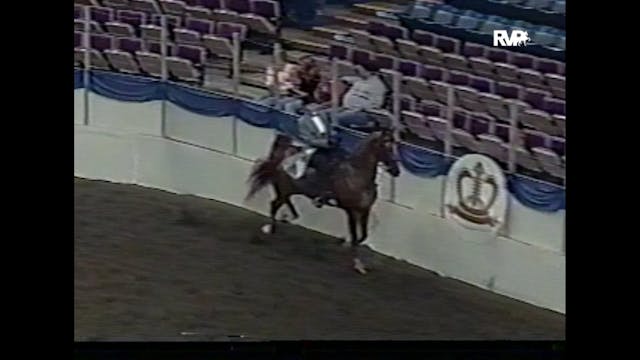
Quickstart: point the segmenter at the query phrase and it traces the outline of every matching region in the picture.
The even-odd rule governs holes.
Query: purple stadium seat
[[[426,116],[434,116],[439,117],[443,115],[444,107],[443,105],[435,101],[427,100],[421,100],[419,108],[419,112]]]
[[[528,130],[523,130],[524,134],[524,139],[526,147],[532,149],[538,147],[546,147],[548,142],[548,136],[546,133],[536,130]]]
[[[425,119],[423,115],[418,113],[407,111],[402,111],[401,116],[401,122],[413,133],[419,137],[423,139],[434,141],[437,140],[431,129],[426,123]]]
[[[463,129],[467,130],[469,127],[469,116],[468,112],[463,109],[459,108],[455,108],[453,112],[453,127],[456,128]]]
[[[493,78],[495,77],[494,66],[492,62],[486,58],[482,57],[472,57],[468,59],[470,67],[475,74],[486,77]]]
[[[449,72],[449,76],[448,77],[447,82],[453,85],[458,85],[465,86],[469,85],[470,81],[470,77],[468,73],[453,70]]]
[[[487,55],[487,57],[490,61],[494,62],[507,63],[509,62],[509,52],[501,49],[493,48],[489,48]]]
[[[233,47],[231,41],[227,38],[221,37],[214,35],[207,34],[202,36],[202,43],[209,52],[214,55],[218,57],[232,59],[233,57]]]
[[[186,6],[185,8],[186,18],[195,18],[199,19],[210,20],[212,16],[212,10],[209,9],[201,6]]]
[[[176,27],[181,27],[182,23],[182,18],[181,16],[173,15],[164,15],[166,18],[167,25],[169,29],[172,29]],[[162,26],[162,19],[163,15],[159,14],[152,14],[149,20],[148,19],[148,24],[153,24],[158,26]]]
[[[143,51],[136,52],[136,57],[140,65],[140,68],[146,73],[152,76],[158,77],[162,77],[162,61],[161,56],[156,53],[147,52]]]
[[[364,50],[376,51],[375,46],[370,38],[373,36],[366,31],[355,29],[350,29],[349,31],[352,39],[355,44],[355,47]]]
[[[135,27],[138,27],[146,23],[147,17],[145,13],[139,11],[123,10],[117,10],[117,21],[124,23],[129,24]]]
[[[441,50],[434,47],[420,45],[419,47],[420,61],[426,64],[439,65],[437,66],[443,65],[443,54]]]
[[[449,84],[443,81],[440,81],[434,80],[429,82],[429,84],[431,87],[435,95],[435,99],[443,104],[447,104],[448,102],[448,94],[450,86]]]
[[[480,76],[472,76],[470,82],[470,86],[479,92],[490,93],[494,93],[495,83],[492,79]]]
[[[479,101],[478,96],[478,92],[474,88],[467,86],[456,86],[455,89],[456,104],[462,107],[471,111],[485,111],[486,109],[483,103]]]
[[[397,53],[394,44],[394,42],[387,37],[371,35],[369,39],[374,48],[374,51],[380,53],[384,53],[392,55],[396,55]]]
[[[421,64],[417,62],[409,60],[405,60],[401,59],[399,61],[398,70],[405,76],[418,76],[419,74],[419,69],[421,68]]]
[[[519,53],[513,53],[510,63],[517,67],[525,69],[533,69],[535,64],[535,58],[532,56],[527,54]]]
[[[486,120],[480,117],[476,116],[475,116],[471,118],[470,130],[471,134],[475,135],[486,134],[484,133],[489,133],[490,127],[490,123]]]
[[[543,105],[545,110],[552,114],[566,115],[565,105],[565,101],[560,99],[554,98],[552,98],[548,97],[550,98],[545,98],[543,101]]]
[[[252,12],[262,16],[269,19],[275,19],[280,18],[281,14],[280,9],[280,3],[275,1],[269,0],[251,0]]]
[[[355,65],[361,65],[368,64],[372,63],[373,57],[372,53],[368,51],[362,50],[354,49],[352,55],[352,60]]]
[[[401,55],[403,57],[407,59],[422,62],[419,45],[416,42],[408,40],[399,39],[395,41],[398,51]]]
[[[158,3],[154,0],[130,0],[130,7],[135,10],[142,11],[146,13],[153,14],[160,14],[163,12],[160,8]]]
[[[546,111],[530,109],[522,112],[519,117],[520,123],[525,126],[531,128],[538,130],[550,135],[557,135],[561,133],[561,130],[557,127],[549,114]]]
[[[566,80],[565,76],[560,75],[556,74],[546,74],[545,77],[547,82],[553,91],[554,89],[556,90],[560,90],[564,91],[566,87]]]
[[[448,126],[447,124],[447,120],[439,117],[427,116],[425,121],[432,131],[436,139],[441,141],[445,141]],[[459,144],[454,140],[452,143],[459,146]]]
[[[521,146],[516,148],[516,163],[520,166],[524,168],[538,172],[542,171],[539,164],[537,159],[524,147]]]
[[[505,163],[508,161],[508,152],[503,141],[497,136],[485,133],[478,135],[478,139],[480,144],[480,152],[490,156],[491,157],[500,162]]]
[[[405,86],[404,91],[408,93],[415,98],[419,100],[424,99],[435,99],[436,96],[433,90],[425,80],[421,78],[415,77],[405,77],[404,82]]]
[[[104,7],[92,7],[91,6],[90,11],[91,20],[97,21],[99,23],[103,24],[110,21],[114,20],[114,14],[113,9]]]
[[[177,15],[178,15],[182,16],[184,13],[186,8],[186,4],[184,1],[178,0],[159,0],[160,3],[162,8],[166,14]]]
[[[385,23],[377,21],[370,21],[367,26],[367,31],[371,34],[381,36],[386,36],[385,32],[386,28],[386,27]]]
[[[522,86],[516,84],[504,82],[497,82],[496,84],[495,93],[501,96],[506,99],[519,99],[522,91]]]
[[[162,54],[162,44],[159,42],[152,41],[148,41],[146,44],[146,48],[148,52],[156,54]],[[169,55],[174,53],[175,49],[175,45],[171,43],[167,43],[167,50],[166,54]]]
[[[196,45],[200,45],[201,39],[201,34],[198,32],[193,30],[182,28],[175,28],[174,31],[174,39],[177,44]]]
[[[445,69],[441,67],[428,65],[424,65],[422,69],[422,77],[427,80],[434,81],[432,80],[439,81],[443,81],[447,73]]]
[[[183,0],[158,0],[165,14],[183,16],[185,11],[186,4]]]
[[[182,45],[178,45],[174,54],[176,57],[189,60],[195,65],[202,64],[205,59],[205,52],[204,48],[198,46]]]
[[[508,123],[509,121],[509,112],[507,108],[503,98],[500,96],[495,94],[485,93],[479,93],[478,98],[480,102],[484,103],[489,114],[496,118],[497,121]]]
[[[467,58],[461,55],[446,53],[442,55],[442,61],[447,68],[453,69],[466,72],[470,72],[471,70],[469,67]]]
[[[436,37],[434,46],[439,49],[444,53],[459,53],[460,49],[460,40],[444,36]]]
[[[233,33],[240,33],[240,40],[244,40],[246,36],[247,31],[247,27],[242,24],[226,22],[219,22],[217,25],[216,35],[227,38],[231,40],[233,37]]]
[[[91,68],[110,70],[110,67],[108,62],[102,54],[101,52],[95,49],[90,49],[89,54],[90,52],[90,64]],[[85,66],[84,62],[84,58],[87,50],[83,48],[74,48],[74,61],[84,65]]]
[[[487,51],[486,47],[482,45],[473,43],[465,42],[465,43],[462,50],[462,55],[469,58],[472,57],[478,57],[480,58],[485,56]]]
[[[535,69],[544,74],[550,73],[555,74],[561,74],[561,63],[553,60],[540,58],[538,60],[536,64],[536,68]]]
[[[104,52],[110,64],[116,69],[121,72],[135,74],[137,74],[141,72],[140,68],[132,55],[128,52],[123,51],[116,49],[109,49]]]
[[[525,88],[523,98],[524,101],[529,104],[536,109],[543,109],[544,99],[545,98],[551,95],[548,91],[532,88]]]
[[[539,72],[535,70],[531,69],[518,69],[518,75],[522,81],[525,86],[535,88],[542,88],[542,89],[546,88],[543,75]]]
[[[213,10],[216,9],[224,9],[223,2],[222,0],[199,0],[199,5],[207,9]],[[196,5],[191,5],[194,6]]]
[[[113,48],[113,37],[108,35],[93,34],[90,36],[90,40],[91,48],[97,50],[102,51]]]
[[[462,147],[467,149],[471,152],[481,152],[481,148],[480,143],[472,134],[467,131],[463,129],[456,128],[452,130],[452,139],[455,143],[457,147]]]
[[[105,23],[106,31],[110,34],[117,37],[132,37],[136,36],[136,32],[134,27],[132,25],[120,22],[113,21]]]
[[[543,170],[552,175],[564,179],[565,175],[565,171],[564,166],[560,157],[552,150],[547,148],[539,147],[534,147],[532,151],[537,159]]]
[[[251,12],[251,4],[250,0],[225,0],[225,5],[227,9],[238,12],[239,13],[247,13]]]
[[[510,134],[510,126],[505,124],[496,124],[495,127],[494,131],[494,135],[495,135],[500,138],[503,142],[507,143],[509,142]]]
[[[102,5],[108,7],[116,9],[125,9],[130,6],[129,1],[130,0],[102,0]]]
[[[352,59],[351,58],[351,49],[344,45],[338,44],[331,44],[330,47],[330,58],[334,58],[335,57],[339,59],[348,60]]]
[[[84,17],[84,7],[80,5],[76,4],[74,4],[74,19],[83,19]]]
[[[134,54],[138,51],[141,51],[143,47],[142,40],[141,40],[137,38],[120,38],[118,39],[117,40],[117,49],[128,52]]]
[[[83,33],[75,31],[74,32],[74,48],[77,48],[82,46],[83,37]]]
[[[497,62],[498,63],[494,63],[494,68],[497,75],[498,79],[502,81],[513,82],[515,83],[521,81],[518,77],[518,68],[514,65],[505,63],[501,63]]]
[[[413,33],[413,39],[417,44],[427,46],[433,46],[437,35],[424,31],[420,30],[415,30]]]
[[[551,149],[555,151],[558,155],[562,157],[565,156],[565,147],[566,141],[564,138],[560,137],[552,137],[551,140]]]
[[[213,21],[201,19],[191,18],[187,18],[185,24],[186,28],[197,32],[203,35],[206,34],[213,34],[215,31],[215,24]]]
[[[161,41],[163,31],[161,27],[157,25],[150,24],[147,24],[140,26],[141,39],[156,41]]]
[[[551,116],[557,128],[559,129],[558,134],[559,136],[566,137],[566,117],[563,115],[556,114]]]
[[[378,69],[390,69],[395,70],[397,61],[394,57],[389,55],[383,54],[376,54],[375,57],[374,63]]]
[[[195,68],[190,60],[182,58],[176,57],[167,57],[167,67],[169,72],[174,76],[181,80],[191,82],[195,82],[199,83],[201,75],[200,71]]]
[[[383,33],[381,34],[373,34],[376,35],[385,36],[393,40],[400,39],[407,39],[408,37],[408,31],[406,28],[399,25],[390,24],[386,24],[383,29]]]

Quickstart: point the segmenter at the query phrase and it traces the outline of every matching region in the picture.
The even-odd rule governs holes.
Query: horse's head
[[[372,145],[376,155],[378,162],[382,163],[385,169],[391,176],[396,177],[400,175],[400,168],[395,157],[395,140],[392,132],[388,130],[385,130],[373,133]]]

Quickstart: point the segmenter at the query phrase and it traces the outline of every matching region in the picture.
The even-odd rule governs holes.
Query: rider
[[[307,149],[304,150],[308,155],[316,149],[309,161],[306,173],[302,178],[308,193],[315,195],[313,199],[314,204],[318,207],[327,204],[329,200],[332,196],[331,185],[328,179],[337,161],[347,156],[339,146],[329,118],[313,111],[306,111],[298,120],[298,129],[301,140],[306,144],[301,145]]]

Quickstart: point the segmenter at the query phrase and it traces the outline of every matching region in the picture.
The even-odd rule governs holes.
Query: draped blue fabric
[[[539,211],[548,212],[554,212],[565,209],[565,190],[558,186],[537,181],[519,176],[512,175],[508,179],[508,186],[509,190],[517,200],[526,206]]]
[[[165,84],[158,80],[101,71],[92,71],[89,84],[91,92],[120,101],[143,102],[157,100],[168,100],[188,111],[206,116],[234,116],[251,125],[264,128],[271,128],[296,138],[298,132],[296,116],[280,112],[261,105],[246,102],[228,97],[216,95],[177,84]],[[539,211],[554,212],[565,208],[565,190],[561,187],[518,176],[509,176],[508,181],[508,188],[515,198],[526,206]],[[399,159],[406,170],[418,176],[433,177],[446,175],[452,165],[452,161],[437,153],[411,145],[401,144],[398,148]],[[340,146],[348,152],[353,152],[364,136],[347,130],[338,130],[336,136]],[[82,71],[74,70],[74,88],[83,87]]]
[[[90,90],[93,92],[102,96],[122,101],[139,102],[144,102],[164,99],[163,86],[159,80],[99,71],[92,71],[89,81]]]
[[[441,176],[447,174],[452,162],[441,155],[433,152],[410,145],[403,144],[398,147],[398,154],[403,165],[409,172],[415,175],[429,177]]]
[[[242,102],[238,101],[238,103],[236,115],[243,120],[248,123],[254,126],[265,128],[271,128],[275,127],[274,118],[281,114],[279,112],[277,115],[271,113],[276,113],[270,107],[246,102]]]
[[[174,84],[168,84],[166,88],[166,99],[186,110],[200,115],[209,116],[228,116],[235,115],[236,111],[236,101],[230,98],[218,96],[202,91]]]
[[[74,90],[79,88],[83,88],[84,86],[84,73],[82,70],[74,69]]]

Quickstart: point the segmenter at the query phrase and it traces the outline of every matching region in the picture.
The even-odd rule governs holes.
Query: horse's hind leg
[[[288,196],[285,201],[288,207],[291,212],[293,217],[291,220],[292,221],[297,219],[298,217],[299,219],[299,215],[295,207],[291,201],[291,200]]]
[[[276,215],[281,206],[285,203],[284,199],[280,196],[278,196],[273,200],[271,201],[270,206],[270,224],[265,224],[262,228],[263,233],[267,234],[271,234],[275,233],[276,227]]]

